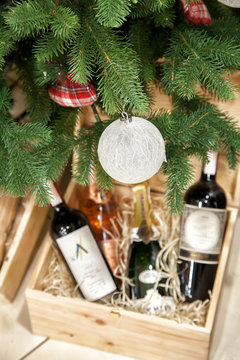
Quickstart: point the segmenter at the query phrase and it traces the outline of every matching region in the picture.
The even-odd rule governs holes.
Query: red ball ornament
[[[50,98],[54,101],[61,106],[66,107],[86,107],[92,105],[97,99],[97,95],[95,90],[92,84],[88,82],[85,84],[80,84],[75,81],[71,81],[69,77],[59,76],[57,85],[51,86],[48,90]]]
[[[204,2],[203,1],[197,2],[193,2],[189,4],[184,0],[180,0],[181,4],[182,10],[187,20],[197,26],[204,26],[208,25],[212,23],[212,20],[209,12]]]

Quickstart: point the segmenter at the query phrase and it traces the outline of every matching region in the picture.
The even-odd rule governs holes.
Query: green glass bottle
[[[128,270],[128,276],[129,278],[135,286],[130,286],[130,297],[133,299],[139,299],[145,297],[148,290],[153,289],[155,285],[160,279],[160,273],[156,269],[156,262],[157,256],[160,250],[160,246],[158,240],[153,238],[153,234],[151,226],[150,207],[150,193],[148,183],[144,182],[133,186],[135,205],[133,223],[131,231],[131,243],[129,251]]]

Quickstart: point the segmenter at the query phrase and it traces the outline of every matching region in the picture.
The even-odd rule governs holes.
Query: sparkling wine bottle
[[[209,298],[209,292],[213,287],[224,234],[226,215],[226,197],[223,190],[215,181],[217,162],[217,153],[208,152],[209,162],[203,166],[202,173],[200,180],[189,188],[186,193],[184,199],[186,203],[182,219],[180,236],[178,270],[181,286],[181,290],[184,295],[187,302],[191,302],[197,300],[204,300]]]
[[[97,186],[96,181],[92,180],[89,185],[85,187],[84,191],[84,195],[81,199],[79,206],[79,208],[88,218],[90,222],[94,232],[112,272],[116,271],[117,274],[119,274],[117,267],[119,263],[118,256],[117,245],[118,247],[117,239],[120,240],[120,227],[118,226],[117,219],[116,204],[114,203],[111,190],[100,190]]]
[[[54,211],[54,217],[51,226],[51,234],[57,245],[65,261],[68,266],[73,277],[78,285],[80,292],[85,299],[89,301],[97,301],[117,290],[117,285],[106,260],[96,239],[95,235],[87,218],[84,213],[78,210],[69,208],[63,199],[56,185],[51,183],[50,185],[52,194],[51,199],[51,204]]]
[[[139,299],[145,297],[148,290],[153,289],[155,285],[160,279],[160,274],[156,269],[156,259],[160,250],[160,246],[158,240],[154,238],[151,226],[150,209],[150,194],[147,182],[133,186],[133,191],[135,199],[134,219],[131,231],[131,243],[129,252],[128,271],[128,276],[134,284],[135,286],[130,289],[131,294],[129,295],[134,299]]]

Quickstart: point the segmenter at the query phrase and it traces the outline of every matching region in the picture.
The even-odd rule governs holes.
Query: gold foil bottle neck
[[[132,228],[133,228],[132,235],[133,241],[140,240],[147,244],[151,241],[153,234],[151,226],[150,209],[150,193],[149,189],[148,182],[144,182],[133,186],[132,189],[134,193],[134,198],[135,202],[134,213]]]

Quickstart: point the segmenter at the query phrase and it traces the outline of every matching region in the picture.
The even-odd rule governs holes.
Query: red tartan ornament
[[[69,77],[59,76],[57,85],[51,86],[48,90],[50,98],[54,101],[61,106],[66,107],[86,107],[92,105],[97,99],[97,95],[95,90],[92,84],[88,82],[85,84],[80,84],[75,81],[71,81]]]
[[[197,2],[192,2],[191,4],[187,4],[185,0],[180,0],[181,2],[182,11],[189,22],[192,23],[197,26],[204,26],[208,25],[212,23],[212,20],[209,12],[206,6],[203,1]]]

